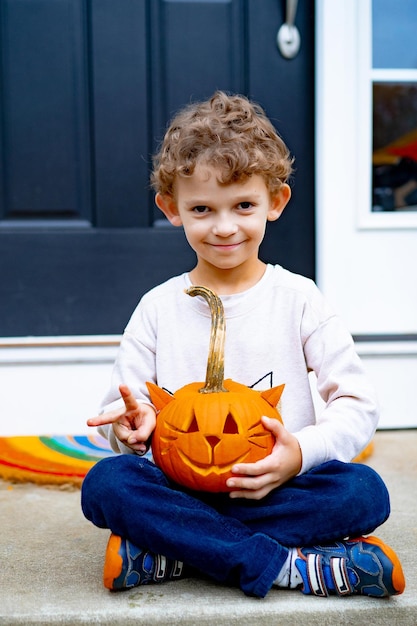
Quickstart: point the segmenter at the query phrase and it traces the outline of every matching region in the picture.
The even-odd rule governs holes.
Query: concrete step
[[[67,626],[98,624],[105,626],[131,625],[234,625],[331,626],[338,625],[367,626],[392,625],[417,626],[417,505],[416,490],[417,468],[417,430],[404,431],[383,431],[376,434],[375,451],[369,462],[384,478],[391,492],[392,515],[376,534],[392,546],[401,557],[408,587],[403,595],[381,600],[363,597],[331,598],[322,599],[303,595],[298,591],[272,590],[265,599],[248,598],[237,589],[230,589],[204,580],[190,579],[139,588],[119,593],[108,592],[101,585],[103,558],[109,532],[95,528],[80,514],[80,492],[0,482],[0,623],[8,626],[61,624]]]

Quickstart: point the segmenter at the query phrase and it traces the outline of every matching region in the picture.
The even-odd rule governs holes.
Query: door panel
[[[134,229],[118,230],[116,237],[119,245],[115,245],[114,234],[110,229],[96,230],[93,237],[86,229],[75,236],[72,231],[63,232],[58,236],[52,232],[38,232],[35,237],[30,230],[2,239],[2,256],[14,259],[17,250],[23,254],[17,263],[11,263],[7,270],[9,284],[13,284],[13,310],[3,299],[0,303],[2,332],[7,336],[16,336],[15,329],[26,329],[30,318],[30,335],[38,336],[50,335],[91,335],[120,334],[127,320],[137,303],[139,293],[146,291],[154,286],[156,276],[163,281],[173,275],[172,268],[179,265],[178,258],[185,267],[191,267],[195,259],[180,230],[173,232],[160,228],[150,238],[146,229]],[[153,268],[149,272],[148,258],[152,258]],[[166,262],[167,257],[171,260],[171,265]]]
[[[192,101],[205,99],[218,89],[242,93],[246,92],[246,57],[245,50],[247,43],[246,28],[247,9],[244,0],[219,0],[212,2],[189,0],[155,0],[151,4],[151,38],[150,73],[152,93],[152,118],[153,132],[152,151],[156,149],[158,142],[163,136],[167,123],[179,108]],[[154,220],[165,220],[157,208],[153,207]]]
[[[120,333],[141,294],[171,275],[190,269],[195,261],[181,230],[170,226],[155,209],[148,182],[151,157],[173,112],[191,100],[206,98],[216,89],[245,93],[262,104],[297,157],[293,201],[278,223],[269,226],[262,252],[263,258],[310,276],[314,276],[314,121],[313,98],[314,2],[309,0],[299,4],[297,20],[303,43],[298,57],[290,62],[281,57],[274,42],[286,3],[275,0],[95,0],[0,0],[2,109],[0,221],[0,336],[99,334]]]
[[[92,0],[90,12],[91,36],[91,76],[92,96],[91,123],[94,140],[96,220],[94,226],[106,228],[146,228],[151,225],[149,211],[150,198],[147,191],[149,187],[148,160],[151,123],[147,65],[149,58],[147,48],[147,18],[146,3],[142,1],[124,0]]]
[[[263,105],[267,113],[295,157],[292,185],[292,198],[279,221],[268,225],[266,237],[261,248],[263,258],[271,262],[277,262],[298,273],[314,278],[315,273],[314,212],[314,195],[315,177],[314,152],[314,2],[299,2],[295,21],[301,35],[301,48],[299,54],[292,60],[284,59],[278,52],[276,42],[277,31],[283,20],[282,9],[286,2],[262,2],[250,0],[248,6],[248,22],[250,49],[248,60],[248,93]]]
[[[57,2],[50,0],[3,0],[1,4],[1,39],[3,43],[2,70],[3,172],[4,189],[1,216],[3,220],[31,219],[35,221],[49,219],[91,219],[88,119],[88,98],[85,61],[85,22],[81,0],[61,0]]]
[[[218,88],[237,92],[245,91],[245,66],[247,61],[245,52],[247,41],[245,26],[247,16],[246,3],[242,0],[218,0],[214,2],[200,2],[193,0],[155,0],[151,5],[151,21],[152,42],[151,75],[154,95],[155,125],[160,135],[168,119],[182,106],[192,100],[206,98]]]

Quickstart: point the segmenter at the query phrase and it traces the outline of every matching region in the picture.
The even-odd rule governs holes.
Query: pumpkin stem
[[[208,393],[227,392],[223,385],[224,377],[224,354],[225,328],[224,309],[220,297],[208,288],[203,286],[193,286],[185,292],[192,297],[199,295],[203,297],[209,305],[211,314],[211,329],[209,351],[207,365],[205,386],[198,391],[201,393]]]

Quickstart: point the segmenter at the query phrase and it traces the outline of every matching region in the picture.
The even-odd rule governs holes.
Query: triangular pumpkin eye
[[[239,433],[239,429],[237,424],[232,414],[229,412],[226,418],[223,430],[223,433],[228,434],[237,434]]]
[[[194,415],[189,427],[186,432],[189,433],[198,432],[199,430],[198,424],[196,419],[195,415]]]

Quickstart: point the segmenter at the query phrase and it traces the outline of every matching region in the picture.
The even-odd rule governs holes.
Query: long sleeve
[[[352,460],[370,441],[376,429],[379,413],[374,391],[365,373],[363,366],[355,350],[352,338],[339,318],[333,316],[317,327],[307,339],[304,346],[307,367],[315,373],[317,380],[317,389],[325,404],[314,425],[306,426],[296,433],[303,455],[302,473],[320,463],[334,459],[347,462]]]
[[[378,412],[374,394],[355,349],[352,337],[342,322],[333,312],[314,283],[279,266],[268,266],[265,276],[247,292],[222,297],[226,320],[225,376],[260,391],[279,384],[286,384],[278,407],[286,428],[298,438],[303,456],[302,472],[329,460],[350,461],[363,449],[373,436],[378,421]],[[150,381],[173,393],[187,383],[205,380],[210,330],[210,314],[207,304],[200,298],[191,298],[183,292],[191,284],[185,273],[157,287],[143,297],[126,327],[115,364],[110,388],[102,404],[102,411],[107,411],[121,404],[118,386],[123,383],[128,385],[139,402],[150,403],[145,382]],[[317,389],[325,404],[324,410],[316,416],[310,385],[309,372],[314,372],[317,378]],[[112,427],[100,429],[116,451],[132,452],[115,439]]]
[[[113,368],[111,382],[109,389],[101,404],[100,412],[107,412],[123,406],[123,402],[120,396],[119,385],[124,384],[129,387],[137,401],[152,405],[149,398],[146,385],[146,381],[155,382],[155,337],[151,326],[146,318],[142,305],[139,305],[135,312],[122,337],[116,360]],[[133,453],[132,449],[125,445],[117,439],[111,425],[106,425],[98,428],[99,432],[108,439],[113,450],[122,453]],[[132,325],[141,330],[135,335],[128,329]]]

